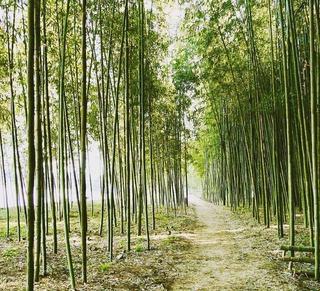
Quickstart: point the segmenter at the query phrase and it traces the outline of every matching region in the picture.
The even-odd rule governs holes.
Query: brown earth
[[[277,231],[274,227],[269,229],[257,224],[248,212],[240,214],[231,212],[225,207],[206,202],[196,196],[190,196],[190,203],[195,208],[199,222],[203,224],[203,228],[192,238],[192,245],[186,256],[186,262],[185,267],[181,267],[184,279],[178,281],[172,286],[172,290],[320,290],[320,285],[303,275],[299,277],[288,270],[288,264],[281,261],[282,252],[279,251],[279,246],[286,243],[286,239],[278,240]]]
[[[77,215],[73,214],[74,220],[70,237],[72,247],[73,263],[78,290],[240,290],[320,290],[320,285],[304,275],[294,275],[288,268],[288,264],[280,260],[282,254],[279,250],[279,245],[287,243],[287,238],[278,239],[276,227],[267,228],[256,223],[247,211],[232,212],[226,207],[205,202],[193,194],[190,198],[190,207],[185,215],[184,210],[178,210],[176,218],[172,215],[167,216],[162,208],[157,215],[157,231],[151,231],[151,249],[147,251],[145,237],[132,236],[132,250],[128,253],[124,252],[126,245],[126,236],[120,235],[117,227],[114,240],[115,259],[111,264],[108,258],[106,233],[101,237],[97,232],[99,225],[99,212],[90,220],[88,242],[88,284],[81,283],[81,251],[80,236]],[[11,239],[0,238],[0,290],[25,290],[26,250],[26,240],[18,242],[14,236],[14,231]],[[52,237],[48,235],[48,274],[41,277],[40,282],[36,283],[35,290],[70,290],[70,283],[66,261],[62,221],[59,225],[60,232],[59,239],[59,254],[53,254],[51,249]],[[303,270],[307,269],[307,265],[295,264]],[[3,231],[3,215],[0,221],[0,231]]]

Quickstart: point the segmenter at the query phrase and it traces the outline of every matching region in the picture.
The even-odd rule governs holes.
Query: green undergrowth
[[[101,266],[101,271],[106,271],[108,270],[112,267],[112,263],[110,262],[102,265]]]
[[[18,255],[17,249],[15,248],[8,248],[4,250],[1,250],[0,253],[1,257],[8,259],[12,258]]]

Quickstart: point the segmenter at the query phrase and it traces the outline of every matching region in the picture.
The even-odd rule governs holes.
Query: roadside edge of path
[[[277,231],[274,227],[268,228],[258,224],[253,218],[249,211],[243,210],[237,212],[233,212],[228,208],[221,205],[217,205],[204,201],[199,196],[189,195],[189,206],[195,209],[198,220],[199,228],[191,239],[190,249],[181,254],[185,258],[183,266],[178,266],[179,274],[179,278],[171,290],[235,290],[241,288],[244,290],[319,290],[320,285],[312,280],[291,275],[287,268],[287,264],[280,261],[281,253],[279,250],[280,245],[284,243],[285,239],[279,239],[277,235]],[[237,244],[233,246],[233,256],[228,255],[233,258],[223,264],[228,268],[219,269],[214,269],[216,260],[223,260],[224,255],[217,247],[217,239],[212,236],[225,233],[231,234],[229,241],[236,240]],[[216,229],[212,231],[208,229],[214,225],[213,219],[220,219],[225,224],[224,229]],[[211,221],[206,218],[205,210],[207,207],[212,209],[207,211],[210,215]],[[247,267],[253,264],[257,264],[257,269],[251,269]],[[229,276],[236,276],[236,280],[231,280]],[[248,270],[246,276],[243,270]],[[228,244],[225,244],[224,248],[228,248]],[[213,215],[219,215],[225,217],[218,217]],[[241,272],[241,276],[236,275]],[[223,277],[219,281],[219,276]],[[218,249],[214,252],[214,248]]]

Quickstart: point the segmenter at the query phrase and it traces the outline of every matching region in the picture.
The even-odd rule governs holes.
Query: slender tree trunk
[[[87,134],[86,136],[87,110],[87,94],[86,90],[87,82],[87,68],[86,61],[87,63],[86,48],[86,0],[83,0],[82,3],[82,89],[81,112],[81,148],[81,179],[80,177],[81,185],[81,232],[82,254],[82,279],[85,284],[87,281],[87,247],[86,243],[87,221],[87,216],[86,193],[86,142]]]
[[[20,242],[21,236],[20,209],[19,191],[18,174],[18,164],[17,159],[19,155],[17,147],[18,145],[18,141],[16,137],[17,133],[16,124],[15,101],[14,85],[13,76],[14,62],[13,58],[14,48],[14,43],[15,33],[14,35],[15,28],[16,6],[15,4],[14,8],[12,29],[11,42],[11,46],[10,43],[9,18],[8,11],[8,5],[6,8],[6,19],[7,23],[6,27],[7,41],[7,50],[9,70],[10,93],[11,97],[11,105],[10,103],[11,111],[11,125],[12,147],[13,160],[14,182],[15,194],[16,202],[17,224],[17,233],[18,239]]]
[[[35,105],[34,82],[34,51],[35,47],[34,43],[35,39],[34,34],[35,29],[34,10],[34,0],[28,0],[28,66],[27,70],[28,74],[28,78],[27,82],[28,86],[28,123],[27,121],[28,129],[28,178],[27,201],[27,253],[27,290],[30,291],[34,289],[34,205],[33,201],[34,195],[34,185],[35,163],[34,127],[34,115]]]
[[[317,102],[316,75],[316,67],[315,48],[314,50],[315,43],[315,39],[314,10],[314,0],[310,0],[309,5],[309,13],[310,25],[309,29],[310,39],[310,89],[311,117],[311,149],[312,171],[312,188],[314,203],[314,225],[315,229],[314,232],[315,260],[315,278],[318,282],[320,280],[319,271],[320,258],[319,245],[320,240],[319,235],[319,226],[320,228],[319,213],[320,208],[319,205],[318,180],[318,157],[317,148],[318,144],[317,135]]]
[[[42,133],[41,124],[42,120],[41,107],[41,53],[40,26],[40,9],[41,5],[40,0],[36,0],[35,5],[35,112],[36,118],[35,122],[36,138],[36,190],[37,201],[36,222],[36,238],[37,236],[36,245],[35,272],[35,281],[38,282],[40,274],[40,265],[41,243],[41,235],[42,211],[44,211],[43,207],[43,167],[42,144]],[[43,257],[45,257],[45,249],[43,249]]]
[[[122,68],[123,49],[124,45],[125,35],[125,27],[126,11],[124,11],[123,23],[122,28],[122,37],[120,50],[119,63],[117,81],[115,95],[114,119],[113,128],[113,143],[112,158],[111,179],[110,202],[110,208],[109,231],[109,240],[110,262],[113,258],[113,225],[115,217],[114,214],[114,209],[115,205],[114,202],[115,182],[116,176],[115,178],[116,170],[116,152],[117,134],[117,130],[118,126],[117,125],[119,121],[119,104],[120,84]]]
[[[2,134],[0,129],[0,145],[1,161],[1,165],[3,181],[4,189],[4,196],[6,212],[6,238],[8,238],[10,234],[10,213],[8,201],[7,181],[7,179],[5,167],[4,154],[3,147]]]
[[[50,106],[49,99],[49,76],[48,61],[47,57],[48,53],[47,43],[46,28],[46,1],[48,0],[43,0],[43,33],[44,51],[43,55],[44,69],[44,83],[45,105],[45,112],[47,123],[46,122],[47,128],[47,145],[48,143],[47,150],[48,154],[49,174],[49,182],[50,200],[52,221],[53,233],[53,251],[56,255],[57,251],[57,234],[56,211],[56,207],[54,190],[55,188],[54,184],[53,163],[52,145],[51,130]]]
[[[284,22],[282,10],[282,0],[279,1],[280,9],[281,30],[282,46],[283,70],[284,92],[285,97],[286,123],[287,152],[287,156],[288,186],[289,208],[289,227],[290,245],[294,246],[295,242],[295,232],[294,228],[295,220],[295,207],[293,193],[292,168],[292,139],[291,134],[292,136],[291,121],[291,110],[289,94],[288,81],[288,61],[286,49],[285,35],[284,26]],[[291,251],[291,256],[294,256],[294,251]]]
[[[75,280],[73,267],[72,260],[71,250],[69,238],[68,210],[69,204],[67,199],[66,178],[66,172],[65,168],[66,156],[65,149],[66,151],[65,134],[65,123],[66,125],[65,116],[65,90],[64,86],[65,72],[66,45],[67,28],[70,5],[70,0],[68,0],[67,3],[66,13],[64,17],[64,21],[62,33],[63,33],[62,38],[60,73],[59,96],[59,155],[60,189],[62,193],[62,205],[64,225],[65,238],[67,257],[70,277],[72,289],[75,289]]]
[[[139,8],[140,16],[140,151],[141,149],[140,156],[140,174],[141,172],[140,181],[140,191],[142,196],[140,202],[144,202],[145,222],[147,241],[147,248],[149,251],[150,247],[149,224],[148,219],[148,206],[146,178],[146,168],[145,137],[145,91],[145,61],[144,63],[145,55],[145,38],[144,40],[145,21],[144,0],[140,0],[139,2],[140,10]],[[140,206],[142,211],[142,204],[141,206]]]
[[[125,19],[125,49],[126,47],[125,54],[125,137],[126,143],[125,147],[126,155],[125,159],[126,163],[126,173],[125,175],[126,179],[125,184],[127,204],[126,207],[127,213],[126,211],[127,227],[127,251],[130,251],[131,247],[131,181],[130,177],[131,173],[130,168],[130,151],[131,143],[130,145],[131,140],[130,135],[131,135],[130,126],[130,108],[129,77],[129,36],[128,38],[129,30],[129,17],[128,4],[128,0],[126,0],[125,5],[125,12],[126,10]]]

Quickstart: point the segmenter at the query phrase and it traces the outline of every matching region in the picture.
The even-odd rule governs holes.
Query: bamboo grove
[[[28,263],[27,290],[33,290],[34,281],[40,281],[40,274],[46,274],[49,263],[46,256],[46,248],[52,248],[54,253],[60,252],[57,242],[57,221],[64,220],[65,249],[72,290],[76,285],[70,242],[70,208],[76,207],[81,228],[82,270],[82,281],[87,282],[87,217],[93,209],[93,202],[89,205],[87,201],[93,200],[90,167],[91,149],[99,149],[100,175],[99,189],[101,201],[99,234],[108,236],[108,246],[109,260],[113,260],[113,239],[115,228],[126,234],[127,250],[131,249],[130,238],[133,233],[146,236],[150,248],[149,229],[156,229],[155,213],[159,207],[165,207],[166,211],[184,211],[187,203],[187,140],[186,117],[190,101],[170,80],[170,71],[166,62],[171,37],[168,33],[165,20],[161,14],[163,2],[125,1],[103,1],[5,0],[0,2],[0,92],[1,198],[6,210],[6,225],[5,236],[21,240],[27,228],[27,255]],[[10,221],[10,211],[16,211],[17,221]],[[48,246],[47,235],[53,236],[53,246]],[[9,206],[10,197],[14,197],[15,210]]]
[[[190,94],[199,99],[197,111],[200,117],[197,136],[192,152],[193,162],[202,175],[204,196],[211,201],[221,201],[235,210],[244,207],[249,207],[254,217],[269,227],[272,221],[277,223],[279,236],[288,235],[291,257],[295,255],[293,246],[304,244],[314,247],[315,257],[315,278],[319,280],[319,113],[320,79],[320,1],[265,0],[259,1],[249,0],[227,1],[198,2],[186,3],[186,14],[184,28],[188,36],[180,40],[187,49],[180,52],[177,63],[182,62],[189,73],[184,76],[191,85]],[[301,222],[309,230],[308,239],[303,240],[295,231]],[[285,229],[285,224],[289,224],[289,231]],[[187,31],[198,32],[191,34]]]

